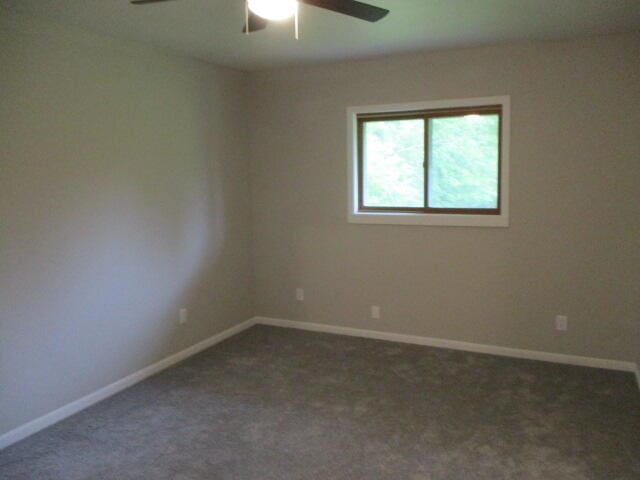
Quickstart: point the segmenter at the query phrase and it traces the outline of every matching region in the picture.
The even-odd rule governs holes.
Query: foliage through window
[[[363,212],[397,212],[451,214],[477,214],[500,215],[500,146],[502,107],[494,106],[430,110],[411,112],[376,114],[362,114],[357,116],[358,164],[358,211]]]

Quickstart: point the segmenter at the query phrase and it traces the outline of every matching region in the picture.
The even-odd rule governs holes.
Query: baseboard
[[[64,419],[129,387],[187,358],[247,329],[254,325],[254,319],[250,319],[242,323],[232,327],[142,369],[81,398],[12,430],[0,436],[0,450]]]
[[[401,334],[314,323],[264,317],[254,317],[254,323],[283,327],[345,335],[436,347],[495,355],[565,364],[612,370],[635,372],[640,383],[640,376],[635,363],[616,360],[562,354],[540,351],[520,349],[427,337]]]
[[[640,389],[640,367],[631,362],[561,354],[539,351],[519,349],[466,342],[361,329],[314,323],[264,317],[254,317],[161,360],[92,393],[12,430],[0,436],[0,450],[66,418],[127,388],[183,360],[255,325],[260,324],[305,330],[384,340],[503,356],[622,371],[634,372]]]

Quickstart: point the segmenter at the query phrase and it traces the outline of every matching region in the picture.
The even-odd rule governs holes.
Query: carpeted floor
[[[576,367],[272,327],[256,326],[103,402],[0,452],[0,476],[3,480],[90,479],[200,480],[227,479],[431,480],[516,479],[572,480],[589,479],[625,480],[640,479],[640,394],[632,374]]]

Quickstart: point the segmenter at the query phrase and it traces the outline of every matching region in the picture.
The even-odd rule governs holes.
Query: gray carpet
[[[400,480],[511,479],[577,480],[584,479],[640,479],[640,394],[632,374],[512,359],[402,344],[269,327],[257,326],[58,424],[0,452],[0,478],[7,479],[146,479],[150,480],[251,479],[396,479]]]

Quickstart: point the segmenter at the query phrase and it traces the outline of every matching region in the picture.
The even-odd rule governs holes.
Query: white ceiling
[[[368,57],[426,49],[435,49],[542,39],[556,39],[640,30],[640,0],[369,0],[373,4],[391,10],[391,14],[378,23],[373,24],[305,5],[301,6],[301,39],[294,41],[292,22],[270,25],[266,30],[247,36],[240,33],[244,16],[244,0],[177,0],[155,5],[133,6],[126,0],[0,0],[2,5],[16,12],[43,16],[106,34],[159,46],[208,61],[245,70],[253,70],[291,64]]]

